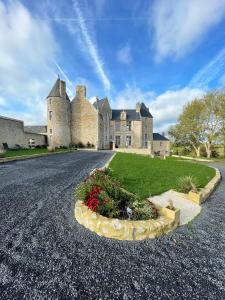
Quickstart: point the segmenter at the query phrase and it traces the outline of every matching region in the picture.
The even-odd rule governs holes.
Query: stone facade
[[[23,148],[29,148],[30,145],[34,146],[38,145],[43,146],[41,145],[46,145],[46,137],[44,134],[40,134],[26,131],[26,126],[24,129],[24,125],[23,121],[18,120],[0,116],[0,148],[5,148],[7,143],[8,148],[15,148],[19,146]]]
[[[138,102],[135,109],[129,109],[117,110],[111,109],[109,102],[107,98],[100,100],[97,98],[93,105],[86,97],[86,87],[81,85],[76,86],[76,95],[71,102],[66,92],[66,83],[58,78],[47,98],[48,132],[48,141],[49,145],[54,147],[76,145],[86,147],[92,147],[96,149],[112,149],[114,144],[116,148],[127,149],[127,148],[138,149],[150,149],[151,155],[154,152],[161,155],[169,155],[169,140],[158,134],[157,137],[161,136],[162,141],[154,142],[153,127],[153,117],[144,103]]]

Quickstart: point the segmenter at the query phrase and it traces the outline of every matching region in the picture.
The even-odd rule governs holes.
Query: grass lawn
[[[166,160],[162,160],[159,158],[150,158],[146,156],[131,154],[117,153],[109,166],[113,171],[113,176],[120,180],[124,188],[143,197],[147,197],[160,194],[170,189],[176,189],[179,177],[190,175],[196,178],[199,187],[204,187],[215,175],[215,170],[205,165],[190,161],[184,161],[180,159],[172,158],[167,158]]]
[[[42,149],[36,148],[38,149],[25,149],[13,150],[9,150],[6,152],[4,157],[13,157],[17,156],[32,155],[37,154],[48,153],[48,150],[45,148],[40,148]],[[68,151],[68,149],[57,149],[56,152],[63,151]]]

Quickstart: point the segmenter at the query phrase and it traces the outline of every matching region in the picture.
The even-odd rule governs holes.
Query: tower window
[[[48,130],[50,131],[50,134],[52,134],[52,129]]]
[[[52,118],[52,111],[49,111],[49,120],[53,119]]]

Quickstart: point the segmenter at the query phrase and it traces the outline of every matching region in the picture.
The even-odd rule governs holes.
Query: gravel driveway
[[[112,154],[105,152],[78,152],[76,153],[62,154],[22,161],[0,164],[0,295],[0,299],[104,299],[225,299],[225,184],[223,180],[213,195],[204,205],[200,216],[189,226],[180,227],[174,232],[154,240],[149,240],[138,242],[117,241],[99,237],[84,228],[73,219],[74,200],[73,195],[74,186],[84,178],[90,169],[104,164]],[[225,176],[225,165],[219,165],[221,172]]]

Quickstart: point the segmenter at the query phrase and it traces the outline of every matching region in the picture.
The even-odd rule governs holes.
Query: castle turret
[[[71,132],[70,127],[71,111],[70,100],[66,92],[66,83],[58,78],[55,83],[47,98],[47,124],[48,142],[49,146],[56,147],[65,146],[69,146],[71,142]]]

